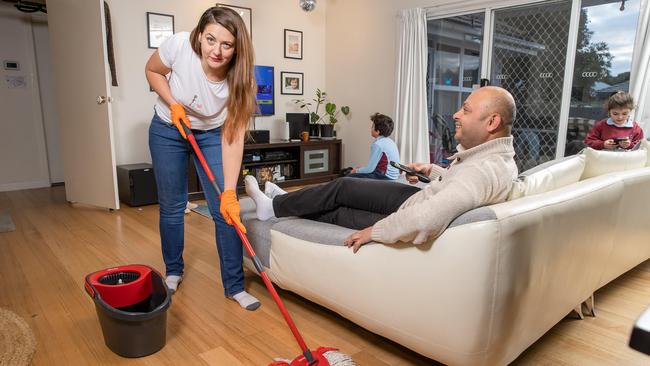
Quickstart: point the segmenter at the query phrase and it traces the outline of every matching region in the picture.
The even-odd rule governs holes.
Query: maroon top
[[[643,131],[635,121],[632,127],[619,127],[606,124],[608,123],[606,118],[595,123],[593,128],[589,132],[584,141],[586,145],[594,149],[600,150],[604,149],[604,142],[609,139],[620,138],[629,138],[631,143],[627,149],[631,149],[635,147],[638,142],[644,137]]]

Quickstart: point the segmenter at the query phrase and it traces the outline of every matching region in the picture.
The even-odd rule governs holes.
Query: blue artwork
[[[263,66],[255,65],[254,70],[254,75],[257,85],[257,90],[256,101],[259,108],[255,115],[274,115],[274,66]]]

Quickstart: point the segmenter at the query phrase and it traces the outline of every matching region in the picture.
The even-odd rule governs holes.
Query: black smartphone
[[[408,175],[415,176],[417,176],[419,181],[425,183],[430,183],[430,181],[429,177],[410,168],[406,166],[393,161],[390,161],[390,165],[404,172]]]
[[[615,143],[619,144],[624,141],[629,140],[629,138],[625,137],[623,138],[615,138],[613,139]]]

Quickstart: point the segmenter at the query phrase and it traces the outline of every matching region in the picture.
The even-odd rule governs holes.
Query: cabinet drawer
[[[328,172],[329,162],[329,149],[320,149],[316,150],[308,150],[304,151],[303,168],[304,166],[303,173],[306,174],[310,174],[317,173]]]

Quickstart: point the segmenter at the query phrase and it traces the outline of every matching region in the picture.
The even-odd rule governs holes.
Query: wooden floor
[[[159,243],[157,205],[134,209],[124,205],[122,210],[112,212],[83,206],[72,206],[66,203],[63,187],[0,193],[0,209],[9,209],[17,228],[14,232],[0,233],[0,307],[8,308],[25,318],[35,333],[38,344],[33,360],[33,365],[228,365],[266,365],[275,357],[293,358],[300,351],[257,275],[247,273],[248,290],[264,303],[256,313],[242,310],[234,302],[223,297],[211,221],[195,213],[186,216],[186,277],[169,310],[167,345],[155,355],[138,359],[125,359],[115,355],[105,346],[92,301],[83,289],[83,276],[95,271],[117,265],[140,263],[163,269]],[[633,322],[650,301],[650,261],[644,263],[596,293],[597,318],[574,320],[568,317],[557,325],[514,362],[518,365],[649,365],[650,357],[627,348],[627,342]],[[431,365],[435,362],[365,330],[327,310],[288,292],[279,291],[309,345],[335,346],[353,357],[359,365]]]

